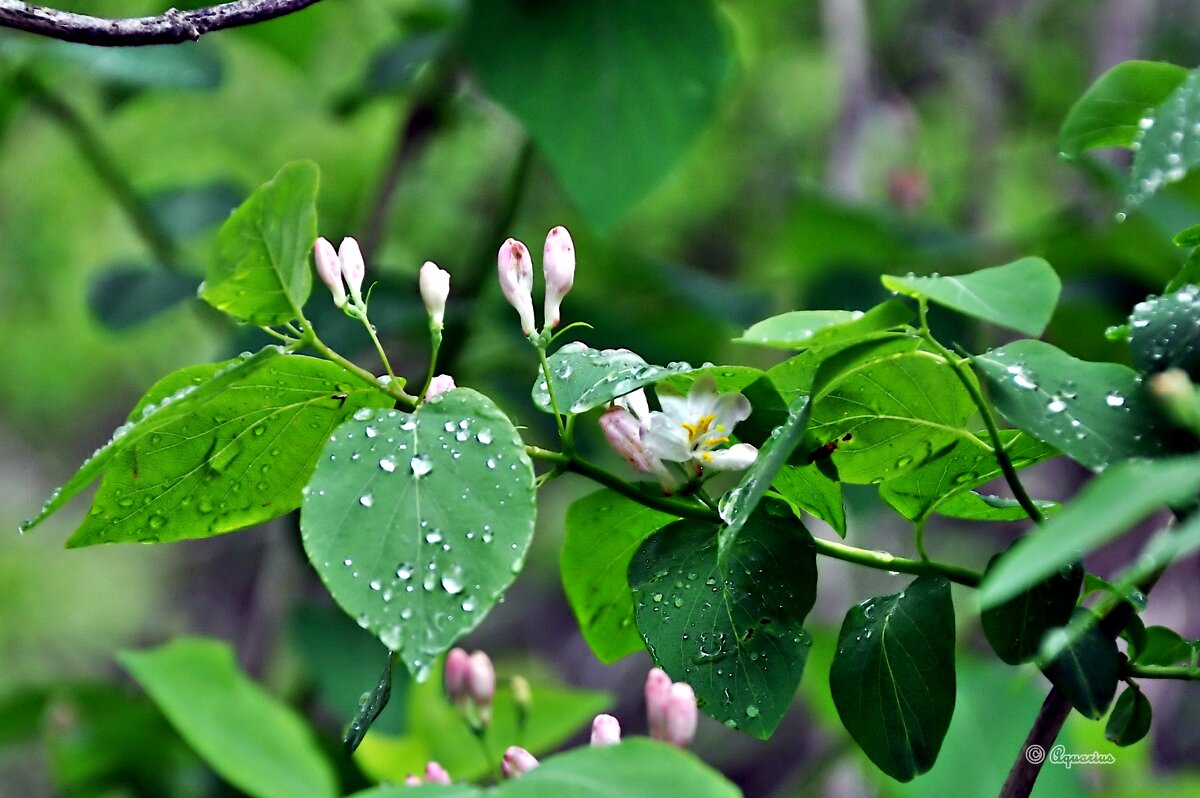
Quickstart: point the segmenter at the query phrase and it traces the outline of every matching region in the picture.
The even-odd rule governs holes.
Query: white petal
[[[701,453],[700,460],[705,467],[720,471],[733,471],[744,470],[754,463],[758,453],[757,449],[753,445],[741,443],[725,449]]]
[[[624,408],[633,414],[637,419],[642,420],[647,419],[651,413],[644,390],[639,389],[633,392],[614,400],[614,404]]]
[[[739,422],[746,419],[750,414],[752,409],[749,401],[741,393],[730,393],[721,395],[717,400],[715,412],[716,418],[712,429],[727,436],[734,426]]]
[[[687,399],[688,407],[688,413],[693,423],[704,416],[715,414],[717,406],[717,399],[715,379],[710,375],[704,375],[695,381],[690,388]]]
[[[691,416],[688,398],[674,396],[669,394],[659,393],[659,402],[662,408],[662,413],[666,415],[677,425],[685,422],[694,423],[696,419]]]
[[[650,452],[661,459],[676,462],[685,462],[691,459],[692,454],[690,450],[687,431],[664,411],[663,413],[652,413],[642,426],[641,435],[642,442]]]

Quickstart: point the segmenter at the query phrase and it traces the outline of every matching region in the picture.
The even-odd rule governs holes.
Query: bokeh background
[[[230,640],[243,667],[273,693],[303,709],[334,751],[340,729],[379,674],[383,649],[339,614],[302,556],[295,515],[223,538],[159,546],[115,545],[66,552],[61,545],[88,507],[81,499],[28,536],[14,530],[121,421],[148,385],[173,368],[224,358],[266,342],[194,299],[220,220],[288,160],[310,158],[322,166],[320,233],[361,239],[376,286],[371,311],[398,372],[423,376],[429,354],[415,273],[430,258],[454,275],[443,370],[498,399],[535,442],[551,443],[553,432],[526,401],[536,366],[493,279],[496,247],[510,234],[538,249],[547,228],[564,223],[574,234],[580,269],[564,318],[593,325],[579,336],[595,347],[628,346],[650,360],[772,365],[781,354],[729,342],[751,322],[786,309],[866,308],[883,298],[879,273],[962,271],[1040,254],[1064,277],[1063,301],[1046,338],[1083,359],[1126,358],[1102,333],[1175,273],[1184,257],[1170,236],[1200,219],[1200,184],[1189,178],[1117,224],[1124,157],[1109,152],[1069,164],[1057,155],[1056,132],[1071,105],[1105,69],[1132,57],[1195,66],[1200,52],[1200,8],[1183,0],[811,0],[696,0],[681,24],[633,2],[522,0],[328,0],[287,18],[170,48],[102,51],[0,31],[0,343],[0,688],[0,797],[236,796],[190,752],[114,661],[115,654],[191,632]],[[760,742],[706,721],[694,749],[753,796],[995,795],[1048,686],[1033,668],[1007,669],[988,653],[969,592],[959,593],[959,706],[935,770],[907,786],[878,775],[839,726],[825,678],[837,629],[848,604],[898,588],[897,578],[822,561],[812,654],[796,705],[771,741]],[[565,508],[591,485],[566,477],[543,489],[535,548],[515,587],[467,643],[491,651],[502,672],[608,693],[628,732],[644,732],[639,689],[650,659],[642,654],[605,667],[587,650],[564,598],[557,566]],[[1114,765],[1046,770],[1035,795],[1200,795],[1200,688],[1148,684],[1156,715],[1152,737],[1130,750],[1109,747],[1101,725],[1073,717],[1061,739],[1071,752],[1116,751]],[[1020,528],[949,521],[932,524],[926,540],[941,557],[979,567]],[[848,492],[852,544],[909,553],[912,532],[867,489]],[[1145,619],[1200,636],[1198,567],[1179,563],[1153,595]],[[375,369],[369,344],[315,292],[309,307],[326,341]],[[1035,469],[1027,483],[1037,497],[1067,498],[1085,475],[1056,461]],[[944,337],[976,351],[1005,341],[1002,331],[934,317]],[[78,1],[59,6],[107,16],[161,13],[169,4],[144,0]],[[1136,549],[1137,535],[1105,549],[1089,565],[1099,573]],[[405,734],[402,687],[380,728]],[[611,465],[587,417],[584,446]],[[368,783],[356,765],[343,763],[346,790]]]

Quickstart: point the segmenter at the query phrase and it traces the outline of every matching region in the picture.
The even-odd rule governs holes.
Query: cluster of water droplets
[[[568,406],[558,409],[574,414],[581,413],[669,376],[693,371],[693,366],[684,362],[673,362],[664,367],[651,365],[635,353],[626,349],[595,350],[580,342],[572,342],[562,347],[549,359],[550,369],[555,385],[556,398],[561,401],[574,397]],[[533,391],[533,402],[546,411],[551,409],[548,385],[543,374],[535,383]]]
[[[1145,372],[1159,372],[1176,366],[1193,373],[1200,364],[1200,287],[1186,284],[1176,292],[1159,297],[1150,297],[1136,305],[1130,319],[1130,346],[1135,364]]]
[[[1124,221],[1128,210],[1136,208],[1165,185],[1179,181],[1185,177],[1190,167],[1200,159],[1200,77],[1193,72],[1157,112],[1152,108],[1139,120],[1138,131],[1130,146],[1137,154],[1134,163],[1130,192],[1126,195],[1124,208],[1117,216],[1118,221]]]

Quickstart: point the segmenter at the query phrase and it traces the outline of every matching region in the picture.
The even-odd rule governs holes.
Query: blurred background
[[[238,796],[198,761],[113,659],[189,632],[227,639],[252,677],[305,712],[330,749],[385,662],[382,647],[339,613],[303,557],[295,515],[223,538],[158,546],[61,547],[88,507],[81,499],[26,537],[15,530],[119,423],[147,387],[168,371],[266,344],[194,298],[220,221],[287,161],[308,157],[321,165],[320,234],[359,237],[375,288],[371,311],[398,373],[423,376],[429,351],[415,273],[430,258],[454,275],[442,371],[496,398],[535,443],[552,444],[553,428],[527,402],[536,366],[494,281],[495,250],[511,234],[538,250],[548,228],[563,223],[574,235],[580,270],[563,318],[592,324],[578,336],[594,347],[627,346],[654,363],[682,360],[771,366],[782,354],[728,342],[757,319],[790,309],[867,308],[883,298],[879,273],[963,271],[1043,255],[1065,279],[1062,303],[1046,338],[1080,358],[1125,360],[1123,349],[1102,334],[1175,273],[1185,257],[1170,236],[1200,219],[1200,185],[1194,176],[1165,190],[1120,225],[1115,220],[1128,159],[1109,153],[1070,163],[1058,157],[1055,135],[1070,106],[1105,69],[1133,57],[1195,66],[1200,49],[1200,8],[1183,0],[819,0],[674,0],[662,3],[523,0],[326,0],[296,15],[174,47],[102,50],[0,31],[0,501],[0,657],[0,797]],[[753,796],[995,795],[1048,688],[1034,668],[1008,669],[989,653],[970,593],[959,593],[959,705],[936,768],[907,786],[878,774],[839,726],[826,678],[840,618],[853,601],[900,589],[901,579],[824,561],[812,628],[815,644],[795,707],[766,743],[704,721],[694,750]],[[569,476],[542,490],[538,535],[524,574],[467,644],[490,651],[502,675],[521,673],[540,683],[604,692],[629,733],[644,733],[640,689],[650,659],[643,653],[605,667],[588,650],[563,595],[557,563],[566,506],[595,487]],[[1046,769],[1035,795],[1200,795],[1200,688],[1150,683],[1156,721],[1150,739],[1128,750],[1109,747],[1101,725],[1073,717],[1061,739],[1071,752],[1115,751],[1115,765]],[[851,544],[909,554],[912,530],[868,489],[847,491]],[[1151,598],[1145,619],[1200,636],[1198,568],[1191,560],[1175,566]],[[940,557],[978,568],[1021,527],[932,522],[926,540]],[[370,346],[316,289],[308,309],[329,344],[378,371]],[[1068,498],[1086,475],[1057,460],[1035,469],[1026,482],[1037,497]],[[147,0],[63,1],[58,6],[110,17],[161,13],[169,4]],[[1004,342],[1003,332],[934,316],[944,338],[976,351]],[[340,760],[345,791],[406,770],[381,754],[369,762]],[[378,728],[400,739],[432,733],[413,726],[401,685]],[[1137,549],[1137,539],[1118,541],[1088,563],[1097,573]],[[583,447],[616,469],[587,416]]]

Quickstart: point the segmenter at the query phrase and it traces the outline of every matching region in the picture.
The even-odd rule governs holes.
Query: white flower
[[[357,305],[362,306],[363,300],[361,291],[365,274],[365,263],[358,242],[353,237],[345,237],[339,247],[338,254],[343,276],[349,289],[349,293]]]
[[[430,261],[426,261],[419,271],[419,286],[421,295],[431,320],[432,326],[437,330],[442,330],[446,304],[450,290],[450,274]]]
[[[692,462],[696,467],[727,471],[743,470],[751,465],[757,457],[757,449],[749,444],[738,444],[727,447],[733,427],[751,414],[750,402],[740,393],[717,394],[713,377],[705,376],[695,381],[686,397],[660,395],[661,412],[650,413],[643,425],[642,440],[649,452],[663,460],[682,463]]]

